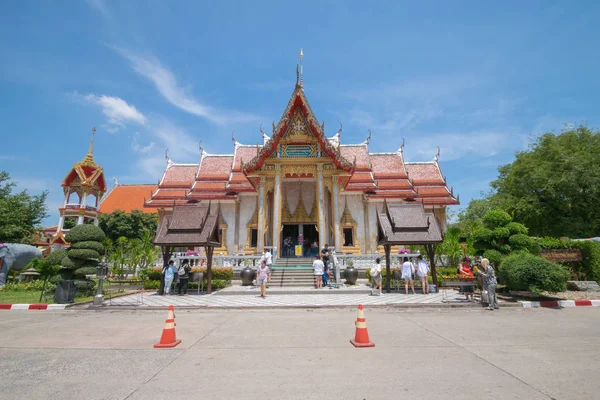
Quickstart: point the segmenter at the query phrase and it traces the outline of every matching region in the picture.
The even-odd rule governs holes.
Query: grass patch
[[[0,290],[0,304],[54,304],[53,297],[53,293],[48,294],[46,300],[43,296],[41,301],[39,301],[40,296],[40,292],[12,292],[14,291],[6,292]],[[82,302],[89,301],[93,300],[94,296],[87,296],[85,297],[76,297],[74,302]]]

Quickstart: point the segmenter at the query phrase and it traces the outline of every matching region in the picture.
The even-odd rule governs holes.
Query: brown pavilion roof
[[[442,234],[433,213],[426,213],[422,204],[388,204],[384,202],[383,210],[377,211],[378,237],[379,244],[403,245],[410,244],[429,244],[440,243],[444,240]]]
[[[220,241],[218,235],[218,221],[219,215],[210,215],[210,205],[196,204],[188,204],[184,205],[175,205],[173,209],[173,214],[166,216],[158,228],[154,244],[158,246],[197,247],[203,246],[206,247],[215,247],[220,245]]]

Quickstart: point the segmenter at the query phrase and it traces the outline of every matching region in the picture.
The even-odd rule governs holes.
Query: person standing
[[[482,270],[478,270],[477,274],[483,276],[483,287],[487,286],[488,296],[488,302],[489,304],[487,309],[492,310],[499,309],[496,293],[497,280],[495,274],[494,268],[490,264],[488,259],[484,258],[481,261]]]
[[[375,263],[372,267],[370,271],[371,278],[372,280],[371,284],[372,286],[371,291],[371,295],[375,294],[374,293],[374,289],[377,288],[379,296],[383,295],[382,290],[382,274],[381,259],[377,256]]]
[[[321,252],[322,259],[324,266],[323,280],[323,284],[326,288],[328,285],[328,279],[329,261],[329,257],[330,251],[328,247],[328,244],[325,244],[324,247]]]
[[[422,288],[423,294],[429,294],[429,267],[427,261],[423,259],[422,255],[419,255],[417,265],[417,273],[421,281]]]
[[[185,296],[189,295],[187,293],[189,281],[189,274],[192,268],[189,266],[189,262],[187,259],[183,261],[183,265],[179,267],[178,272],[179,280],[177,286],[178,291],[178,295],[181,296],[183,291],[183,295]]]
[[[272,256],[269,249],[266,249],[263,256],[263,260],[264,260],[266,265],[269,270],[268,276],[267,283],[270,283],[271,278],[272,264]]]
[[[408,287],[410,282],[411,289],[413,294],[415,294],[414,283],[413,277],[415,270],[414,266],[406,256],[402,265],[401,270],[402,274],[401,278],[405,281],[405,294],[408,295]]]
[[[260,287],[261,294],[260,297],[265,298],[266,298],[266,287],[268,279],[270,275],[270,270],[267,266],[265,261],[263,260],[262,260],[259,267],[257,271],[257,281]]]
[[[165,283],[163,295],[168,295],[170,291],[171,286],[173,282],[174,277],[177,270],[174,264],[174,260],[170,260],[167,266],[164,267],[162,272],[164,277],[164,281]]]
[[[466,282],[473,282],[474,278],[471,266],[471,262],[468,257],[464,257],[461,264],[458,268],[459,275],[461,276],[461,281]],[[473,301],[474,289],[474,285],[467,285],[462,287],[461,286],[461,290],[465,295],[467,300],[469,300],[469,295],[472,302]]]
[[[322,288],[322,279],[323,275],[324,265],[323,261],[320,259],[320,255],[318,254],[317,254],[313,263],[313,267],[315,283],[315,288],[318,289]]]

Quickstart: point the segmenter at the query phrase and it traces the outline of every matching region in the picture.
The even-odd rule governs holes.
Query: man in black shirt
[[[328,244],[325,244],[323,249],[321,251],[322,260],[324,264],[323,285],[325,286],[323,287],[328,286],[328,267],[330,251],[329,252]]]

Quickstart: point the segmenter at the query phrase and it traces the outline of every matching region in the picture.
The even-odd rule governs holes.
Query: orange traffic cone
[[[358,310],[358,314],[357,319],[355,323],[356,326],[355,339],[349,342],[356,347],[374,347],[375,345],[374,343],[370,342],[367,328],[366,321],[363,310],[363,305],[359,303]]]
[[[167,317],[165,324],[160,341],[160,342],[154,345],[154,348],[171,348],[177,346],[182,340],[176,340],[174,306],[170,305],[168,310]]]

